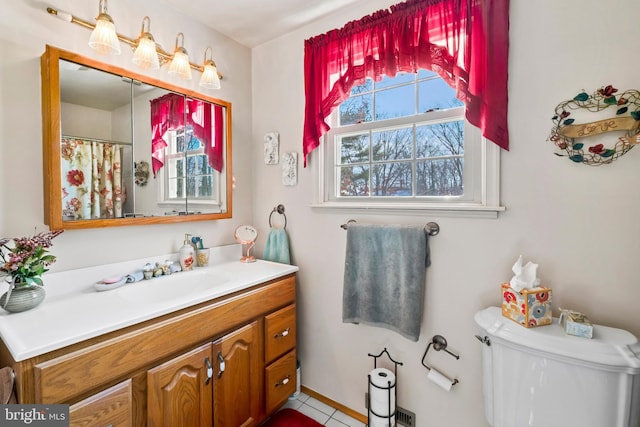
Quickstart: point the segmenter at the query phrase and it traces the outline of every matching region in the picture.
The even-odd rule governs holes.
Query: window
[[[349,97],[332,113],[330,130],[323,145],[317,206],[358,208],[423,209],[483,211],[498,212],[498,148],[484,141],[479,130],[465,122],[463,103],[456,98],[455,92],[436,73],[421,69],[417,74],[400,72],[395,78],[383,77],[378,83],[368,79],[364,84],[353,87]]]
[[[183,207],[186,200],[191,205],[219,205],[219,174],[209,165],[203,144],[194,134],[191,126],[177,130],[166,131],[167,144],[165,158],[165,166],[160,171],[161,176],[159,190],[159,203],[163,205],[177,204]]]

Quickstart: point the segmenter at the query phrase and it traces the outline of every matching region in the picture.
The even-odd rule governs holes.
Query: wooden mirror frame
[[[70,52],[47,45],[45,53],[41,56],[43,157],[44,215],[44,222],[48,225],[50,230],[96,228],[132,225],[161,224],[232,218],[232,138],[231,103],[221,100],[156,79]],[[61,164],[61,104],[59,60],[62,59],[125,77],[177,93],[223,106],[226,112],[225,123],[226,139],[225,143],[226,201],[226,211],[219,213],[203,213],[188,215],[156,216],[150,217],[128,217],[120,218],[64,220],[62,213]]]

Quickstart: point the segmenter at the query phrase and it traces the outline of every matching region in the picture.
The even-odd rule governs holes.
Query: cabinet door
[[[132,425],[132,413],[131,409],[132,401],[132,395],[131,380],[127,380],[70,406],[70,427],[106,426],[109,425],[116,427],[128,427]]]
[[[212,353],[211,344],[207,344],[180,356],[175,358],[147,372],[147,412],[148,426],[180,427],[207,426],[212,426],[212,386],[207,368],[210,366]]]
[[[214,368],[214,427],[221,427],[256,426],[261,415],[263,397],[262,354],[262,336],[259,323],[255,321],[225,336],[213,344]]]

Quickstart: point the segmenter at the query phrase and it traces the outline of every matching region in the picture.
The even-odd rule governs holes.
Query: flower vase
[[[44,287],[36,284],[29,284],[25,285],[21,284],[16,284],[14,280],[10,285],[9,290],[0,297],[0,307],[11,313],[16,313],[26,311],[34,308],[43,302],[46,294]]]

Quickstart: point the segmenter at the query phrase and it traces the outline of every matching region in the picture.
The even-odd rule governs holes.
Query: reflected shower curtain
[[[117,144],[113,144],[77,138],[63,137],[61,147],[62,191],[62,207],[64,219],[101,219],[122,217],[122,206],[124,199],[121,171],[121,148]]]

